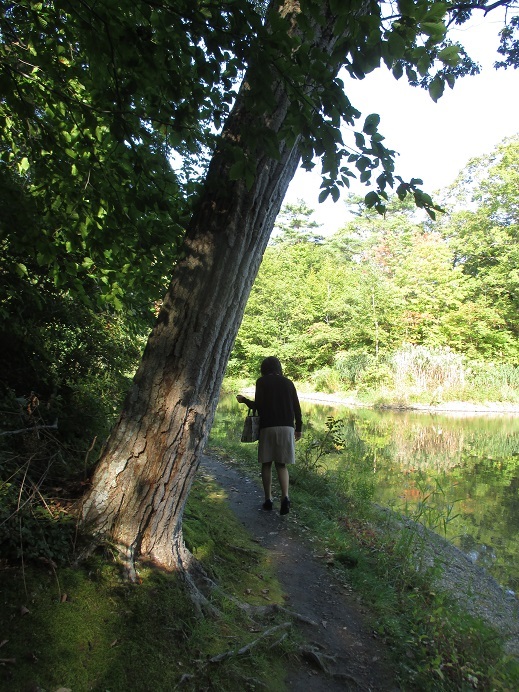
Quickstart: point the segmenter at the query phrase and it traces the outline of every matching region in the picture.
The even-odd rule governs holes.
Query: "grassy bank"
[[[284,602],[267,554],[247,535],[226,506],[224,493],[207,477],[198,476],[186,508],[184,527],[186,544],[221,589],[210,596],[219,614],[200,619],[176,574],[167,575],[142,565],[140,585],[130,585],[123,580],[110,552],[101,552],[76,567],[72,551],[59,562],[23,559],[24,534],[19,539],[20,560],[0,561],[0,592],[3,600],[0,633],[0,689],[23,692],[30,690],[54,691],[63,688],[78,692],[89,690],[173,690],[182,682],[182,689],[231,691],[254,688],[282,692],[286,662],[295,656],[298,643],[292,629],[275,630],[282,622],[274,616],[250,620],[228,595],[253,605]],[[514,690],[519,688],[518,664],[504,655],[501,639],[494,630],[460,610],[449,597],[431,588],[433,574],[416,572],[414,534],[391,531],[372,511],[370,478],[358,468],[342,468],[338,475],[325,463],[333,434],[298,446],[300,457],[292,475],[290,522],[309,539],[341,580],[376,616],[376,633],[392,650],[402,690]],[[213,428],[209,450],[234,459],[251,477],[258,477],[255,445],[241,445],[229,431],[235,422],[221,418]],[[53,531],[46,531],[46,540],[64,540],[57,521]]]
[[[298,445],[298,462],[291,472],[291,495],[293,503],[290,519],[304,535],[311,538],[317,554],[323,555],[340,580],[357,594],[375,614],[377,622],[376,636],[384,639],[392,651],[403,689],[440,690],[482,689],[487,690],[514,690],[519,688],[519,664],[505,654],[501,637],[494,629],[460,609],[448,594],[438,592],[432,585],[438,569],[437,565],[421,572],[416,569],[420,555],[420,535],[406,529],[397,532],[372,506],[372,478],[353,463],[347,468],[348,461],[338,470],[327,465],[327,457],[334,444],[334,429],[324,432],[318,439]],[[241,445],[227,431],[228,423],[223,419],[213,428],[211,441],[214,451],[237,460],[244,470],[257,478],[258,474],[255,445]]]

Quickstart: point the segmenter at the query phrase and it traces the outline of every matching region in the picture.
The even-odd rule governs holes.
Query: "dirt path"
[[[279,515],[278,501],[273,512],[266,512],[261,509],[262,493],[256,483],[239,472],[231,462],[204,455],[199,472],[213,478],[226,490],[230,507],[244,526],[257,542],[270,552],[286,596],[286,606],[316,624],[297,621],[305,641],[319,653],[327,667],[327,672],[320,669],[310,657],[288,671],[287,688],[294,692],[333,692],[337,690],[360,690],[382,692],[398,690],[384,647],[375,637],[369,623],[369,613],[358,601],[357,597],[336,581],[324,562],[313,555],[312,549],[296,531],[290,514],[284,518]]]

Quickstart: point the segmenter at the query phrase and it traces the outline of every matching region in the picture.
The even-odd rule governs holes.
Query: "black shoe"
[[[290,509],[290,501],[288,497],[284,497],[281,503],[280,511],[280,515],[285,515],[289,513]]]
[[[273,508],[273,503],[271,499],[268,499],[263,503],[262,508],[267,511],[271,511]]]

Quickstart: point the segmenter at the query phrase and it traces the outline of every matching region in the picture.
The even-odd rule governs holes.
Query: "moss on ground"
[[[183,678],[185,690],[223,690],[246,689],[262,685],[264,689],[283,690],[284,663],[292,648],[289,641],[274,651],[268,649],[273,639],[267,639],[245,656],[232,656],[219,663],[209,664],[208,659],[224,652],[236,650],[259,637],[258,627],[224,595],[230,594],[249,604],[282,603],[282,595],[266,553],[251,540],[226,506],[223,491],[206,479],[197,479],[186,508],[185,525],[186,540],[206,570],[222,588],[213,598],[220,613],[219,617],[199,618],[178,575],[163,573],[148,566],[140,566],[141,583],[132,586],[122,579],[118,567],[108,553],[100,553],[77,567],[57,567],[48,563],[0,566],[0,585],[2,616],[0,630],[0,658],[6,661],[0,668],[0,688],[11,691],[68,689],[78,692],[89,690],[172,690]]]

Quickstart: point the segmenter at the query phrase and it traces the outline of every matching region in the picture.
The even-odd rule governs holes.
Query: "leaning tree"
[[[224,373],[251,287],[288,185],[301,159],[309,167],[315,156],[323,158],[323,195],[337,196],[354,169],[365,183],[376,177],[375,188],[366,196],[366,203],[382,212],[387,188],[396,186],[399,197],[411,192],[417,204],[434,215],[434,203],[419,189],[420,181],[406,183],[394,175],[393,152],[384,147],[377,115],[369,115],[355,133],[353,148],[343,143],[340,124],[354,126],[360,115],[350,103],[338,73],[342,67],[349,78],[361,78],[384,61],[398,78],[404,74],[413,83],[428,88],[434,100],[461,75],[473,67],[461,48],[447,39],[449,21],[465,21],[475,4],[464,4],[458,9],[448,3],[425,0],[399,2],[396,7],[372,0],[271,0],[245,51],[248,68],[217,143],[172,273],[171,282],[130,391],[100,459],[82,507],[85,526],[116,544],[132,576],[136,559],[145,558],[167,569],[178,569],[188,578],[192,561],[182,539],[182,514],[212,422]],[[196,47],[204,51],[204,36]]]

